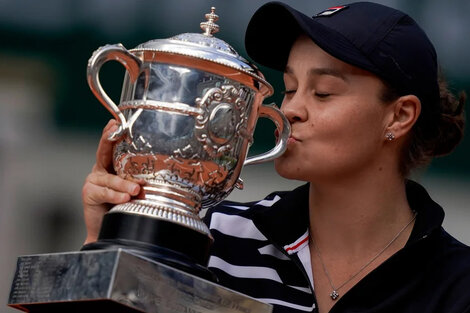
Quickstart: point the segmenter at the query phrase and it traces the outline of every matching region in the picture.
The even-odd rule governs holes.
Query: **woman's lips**
[[[291,136],[287,139],[287,143],[288,145],[293,144],[299,141],[299,140],[292,136]]]
[[[292,144],[296,142],[297,142],[301,141],[295,137],[291,135],[287,140],[287,145]],[[276,138],[276,142],[279,138],[279,131],[277,129],[274,131],[274,135]]]

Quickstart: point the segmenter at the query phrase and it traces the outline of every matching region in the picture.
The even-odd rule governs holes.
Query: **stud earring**
[[[385,136],[388,141],[391,141],[395,139],[395,137],[393,133],[391,132],[387,132]]]

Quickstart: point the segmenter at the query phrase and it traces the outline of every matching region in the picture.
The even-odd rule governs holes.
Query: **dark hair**
[[[440,71],[438,78],[440,98],[437,104],[422,102],[422,106],[421,113],[411,131],[406,144],[403,149],[400,166],[400,171],[406,177],[412,169],[428,165],[433,157],[442,156],[451,153],[463,138],[465,119],[464,105],[466,98],[466,94],[462,91],[457,99],[448,88],[447,82]],[[389,103],[397,99],[403,95],[396,89],[385,82],[385,88],[380,98],[384,103]]]

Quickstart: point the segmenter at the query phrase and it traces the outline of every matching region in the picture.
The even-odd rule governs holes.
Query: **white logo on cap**
[[[314,17],[330,16],[348,7],[349,6],[336,6],[327,9],[315,15]]]

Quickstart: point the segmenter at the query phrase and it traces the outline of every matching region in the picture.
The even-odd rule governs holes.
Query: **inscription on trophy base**
[[[272,306],[208,281],[135,254],[127,250],[111,250],[87,251],[26,256],[19,257],[8,303],[9,306],[28,312],[83,312],[87,310],[94,312],[117,312],[200,313],[216,312],[223,313],[267,313],[272,311]]]

